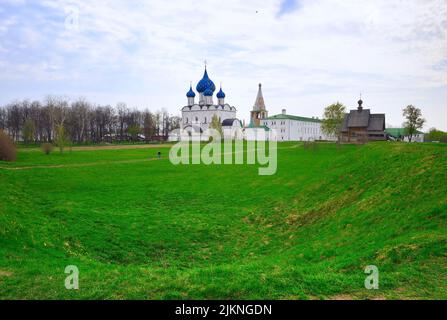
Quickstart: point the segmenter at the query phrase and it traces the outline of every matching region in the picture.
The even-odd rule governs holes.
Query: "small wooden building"
[[[373,141],[386,140],[387,136],[385,132],[385,114],[372,114],[369,109],[362,109],[363,100],[359,100],[357,110],[350,110],[350,112],[345,115],[341,131],[341,138],[343,142],[364,142]]]

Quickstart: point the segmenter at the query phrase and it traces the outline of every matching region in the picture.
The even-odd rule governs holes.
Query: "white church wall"
[[[243,135],[242,127],[240,124],[239,120],[234,120],[232,126],[225,126],[222,128],[223,134],[223,138],[226,140],[241,140],[245,137]]]
[[[221,122],[227,119],[232,119],[236,118],[236,111],[224,111],[220,109],[216,109],[211,106],[211,108],[203,110],[198,110],[193,107],[193,110],[182,111],[182,122],[184,126],[194,123],[195,124],[199,124],[204,127],[202,129],[208,128],[209,124],[212,120],[213,116],[217,116]]]
[[[270,135],[271,137],[270,131],[267,131],[263,128],[245,128],[244,133],[244,139],[248,141],[267,141],[270,139]],[[282,141],[280,140],[278,139],[278,141]]]

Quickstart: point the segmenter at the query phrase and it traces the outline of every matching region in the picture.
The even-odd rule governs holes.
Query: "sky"
[[[222,83],[227,102],[238,109],[238,118],[248,121],[257,93],[258,83],[262,83],[265,102],[270,115],[281,113],[282,108],[292,115],[321,117],[325,107],[339,100],[349,108],[355,108],[361,92],[364,105],[376,113],[385,113],[388,126],[400,127],[403,121],[402,109],[410,103],[419,107],[427,121],[424,130],[433,127],[447,131],[447,0],[231,0],[219,1],[157,0],[143,1],[107,0],[84,1],[62,0],[0,0],[0,106],[18,99],[42,100],[48,94],[63,95],[73,100],[83,96],[94,103],[115,105],[125,101],[130,108],[166,109],[176,116],[186,103],[186,95],[191,80],[194,87],[201,78],[206,60],[209,75],[217,87]]]

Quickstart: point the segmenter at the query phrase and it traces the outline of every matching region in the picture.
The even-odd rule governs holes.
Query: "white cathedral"
[[[169,137],[170,141],[177,141],[181,139],[197,139],[206,141],[210,138],[205,134],[212,121],[213,117],[217,117],[222,125],[223,134],[225,139],[267,140],[271,139],[275,139],[279,141],[303,141],[326,140],[333,140],[336,138],[326,136],[321,129],[321,120],[313,117],[312,118],[296,116],[286,114],[286,110],[284,108],[281,114],[269,117],[267,109],[264,101],[261,84],[260,83],[254,106],[251,112],[250,125],[244,128],[241,121],[236,117],[237,109],[225,102],[226,94],[222,91],[222,85],[216,95],[217,103],[214,103],[214,93],[216,89],[215,85],[209,76],[205,65],[203,78],[199,81],[196,87],[198,94],[198,103],[196,103],[196,93],[194,92],[191,83],[189,91],[186,93],[187,101],[187,105],[182,108],[182,120],[181,127],[183,134],[187,132],[187,136],[182,136],[181,132],[171,133]]]
[[[216,93],[217,103],[214,103],[214,93],[216,89],[215,85],[208,75],[206,66],[203,77],[198,83],[195,90],[198,92],[198,103],[195,102],[196,94],[193,90],[191,84],[189,90],[186,95],[187,99],[187,105],[182,108],[182,129],[189,133],[198,133],[203,134],[209,127],[214,115],[218,118],[221,123],[225,136],[225,132],[234,128],[238,128],[242,129],[242,124],[236,117],[236,108],[225,102],[225,94],[220,86],[220,91]],[[201,140],[206,140],[209,138],[205,135]]]

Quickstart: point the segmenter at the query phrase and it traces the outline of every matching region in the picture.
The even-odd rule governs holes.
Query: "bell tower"
[[[262,84],[259,84],[259,87],[257,95],[253,109],[251,112],[251,124],[255,126],[260,126],[260,120],[264,119],[268,117],[268,112],[266,109],[262,91]]]

